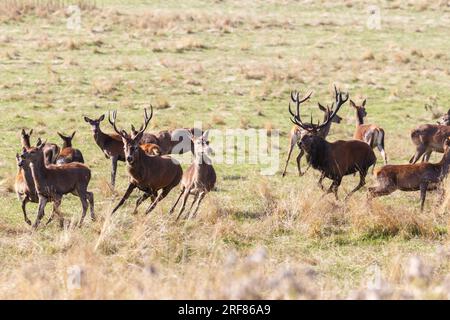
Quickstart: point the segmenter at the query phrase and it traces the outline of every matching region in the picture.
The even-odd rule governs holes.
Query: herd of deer
[[[216,174],[209,157],[212,151],[209,146],[208,131],[204,132],[198,129],[178,129],[160,132],[156,135],[147,133],[145,131],[153,115],[152,106],[150,114],[144,109],[144,125],[137,131],[133,125],[131,133],[118,129],[116,125],[117,112],[110,113],[109,121],[116,133],[112,134],[104,133],[100,128],[100,123],[105,119],[104,115],[94,120],[87,117],[83,118],[91,126],[95,142],[112,163],[111,183],[114,187],[118,161],[125,161],[130,182],[125,194],[112,212],[113,214],[125,202],[136,188],[144,192],[137,200],[134,212],[136,212],[140,204],[150,197],[152,202],[145,213],[151,212],[161,200],[165,198],[169,192],[181,182],[181,193],[169,213],[174,211],[181,197],[182,203],[177,219],[183,214],[189,195],[194,196],[190,210],[186,213],[187,218],[195,217],[201,202],[206,194],[214,188],[216,180]],[[55,144],[42,142],[39,138],[35,147],[31,146],[30,139],[32,132],[21,131],[22,154],[16,154],[19,170],[16,177],[15,190],[21,202],[25,221],[31,225],[31,220],[27,217],[26,206],[28,202],[38,203],[38,214],[32,228],[37,228],[44,215],[45,206],[49,202],[53,202],[53,212],[47,223],[51,222],[55,213],[59,219],[60,227],[64,226],[63,217],[59,209],[62,197],[70,193],[79,197],[82,205],[82,214],[78,225],[81,226],[89,207],[92,220],[95,220],[93,193],[87,190],[91,177],[91,171],[85,164],[81,151],[72,147],[72,142],[75,132],[68,136],[58,133],[63,141],[62,149]],[[180,164],[168,154],[192,152],[195,160],[184,173]]]
[[[423,210],[427,190],[438,189],[448,172],[450,161],[450,110],[435,124],[423,124],[411,131],[411,139],[416,147],[416,152],[411,158],[409,164],[397,165],[388,165],[384,145],[385,132],[380,126],[364,123],[364,118],[367,114],[365,108],[366,100],[359,106],[350,99],[350,103],[356,112],[356,128],[352,140],[339,140],[331,143],[326,140],[332,122],[338,123],[342,120],[337,114],[342,105],[349,99],[348,93],[344,94],[335,88],[335,101],[331,107],[324,107],[319,103],[319,108],[325,113],[323,123],[314,124],[312,120],[307,124],[302,121],[300,113],[300,105],[311,97],[311,93],[301,99],[299,92],[291,92],[291,101],[296,103],[296,109],[294,113],[289,102],[289,112],[294,125],[290,133],[290,141],[287,160],[283,173],[285,177],[287,166],[293,149],[296,143],[300,150],[297,160],[298,171],[301,176],[300,160],[305,152],[309,165],[322,173],[318,185],[323,189],[322,181],[326,177],[333,181],[327,192],[333,192],[337,200],[338,188],[344,176],[358,172],[360,176],[359,184],[346,196],[351,195],[365,185],[365,178],[370,167],[375,166],[376,158],[372,148],[377,147],[383,158],[385,165],[374,171],[378,185],[368,189],[370,198],[388,195],[396,190],[407,191],[420,191],[421,210]],[[445,153],[439,163],[428,163],[432,151]],[[422,163],[416,163],[422,156]]]
[[[333,181],[326,193],[333,193],[338,199],[338,189],[344,176],[359,173],[360,182],[346,197],[363,188],[368,170],[376,165],[376,157],[373,150],[376,146],[383,158],[385,165],[374,172],[379,185],[368,189],[370,198],[389,194],[396,190],[409,191],[420,190],[421,206],[422,211],[427,190],[438,188],[447,174],[450,161],[450,111],[435,124],[421,125],[412,131],[411,138],[416,147],[416,152],[410,160],[410,164],[398,165],[388,165],[384,146],[385,132],[380,126],[363,123],[366,116],[366,99],[359,106],[350,99],[350,104],[356,111],[356,128],[352,140],[325,141],[332,123],[340,123],[342,119],[336,114],[349,98],[348,93],[343,93],[335,87],[335,100],[331,106],[318,105],[324,116],[323,123],[314,124],[312,118],[308,124],[301,120],[301,104],[310,99],[312,92],[302,98],[298,92],[291,92],[291,99],[296,105],[294,112],[289,102],[289,112],[294,125],[290,133],[288,156],[283,173],[284,177],[294,146],[298,145],[300,152],[296,158],[299,176],[303,175],[300,165],[301,158],[306,153],[308,165],[321,172],[318,184],[323,189],[322,179],[328,178]],[[132,125],[130,133],[116,127],[117,111],[111,112],[108,119],[115,133],[109,134],[102,131],[100,125],[106,116],[104,114],[97,119],[83,118],[91,127],[95,142],[112,164],[111,185],[115,185],[118,161],[125,161],[129,182],[127,190],[112,212],[116,212],[129,197],[136,188],[144,193],[136,201],[134,213],[145,200],[152,199],[146,215],[181,182],[181,191],[169,213],[173,213],[181,199],[181,205],[176,220],[183,214],[189,195],[195,195],[186,217],[194,218],[205,195],[215,187],[216,174],[209,157],[212,151],[209,146],[208,133],[194,128],[187,129],[163,130],[156,134],[145,132],[154,113],[151,106],[150,116],[144,109],[144,123],[138,130]],[[35,147],[31,146],[30,138],[33,130],[29,132],[21,131],[22,154],[16,154],[19,170],[16,177],[15,190],[22,203],[22,209],[25,221],[31,225],[26,210],[26,203],[31,202],[38,203],[38,214],[32,228],[37,228],[44,215],[45,206],[49,202],[53,202],[53,212],[47,223],[51,222],[55,213],[59,219],[60,227],[64,226],[63,216],[59,208],[64,195],[71,193],[79,197],[82,205],[82,214],[78,225],[81,226],[89,207],[92,220],[95,220],[93,193],[88,191],[92,171],[85,165],[81,151],[72,147],[75,131],[69,137],[58,132],[63,142],[62,147],[38,139]],[[168,154],[180,154],[192,151],[195,160],[183,174],[182,166]],[[445,153],[440,163],[428,163],[432,151]],[[422,163],[416,163],[422,156]]]

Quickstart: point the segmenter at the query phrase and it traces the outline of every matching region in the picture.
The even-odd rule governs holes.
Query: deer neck
[[[23,176],[27,186],[31,193],[35,193],[36,191],[34,180],[31,169],[29,164],[25,164],[21,169],[23,173]]]
[[[39,193],[45,189],[46,178],[48,169],[45,165],[44,159],[44,155],[42,153],[41,155],[37,161],[35,162],[30,163],[30,167],[35,187],[37,192]]]
[[[328,134],[329,133],[332,121],[330,121],[320,130],[319,135],[320,137],[325,138]],[[328,120],[327,119],[327,117],[324,117],[324,121]]]
[[[201,154],[196,154],[194,160],[194,164],[197,169],[200,169],[201,167],[208,166],[211,164],[211,159],[204,153],[199,153]]]
[[[138,148],[137,156],[135,158],[134,162],[130,165],[127,161],[126,164],[127,170],[131,176],[137,180],[140,180],[144,178],[145,174],[149,168],[149,166],[147,165],[142,161],[143,157],[147,156],[144,151],[140,148]],[[147,157],[150,158],[152,157]]]
[[[22,146],[28,149],[31,147],[30,140],[31,139],[22,137],[21,140]]]
[[[106,134],[99,128],[97,132],[94,133],[94,138],[98,146],[103,149],[106,140],[109,136]]]
[[[357,109],[356,112],[356,121],[357,119],[356,125],[357,127],[364,124],[364,118]]]
[[[71,142],[68,142],[64,141],[63,144],[63,150],[64,148],[68,148],[72,147],[72,146]]]

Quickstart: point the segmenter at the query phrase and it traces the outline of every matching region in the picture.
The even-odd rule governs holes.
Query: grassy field
[[[405,163],[414,152],[409,131],[419,124],[436,122],[423,105],[432,104],[438,114],[450,108],[450,43],[447,38],[450,25],[450,5],[445,1],[377,1],[382,23],[378,29],[367,28],[370,9],[364,1],[228,1],[132,1],[106,0],[95,2],[81,1],[81,30],[67,29],[68,12],[54,0],[47,6],[15,6],[33,1],[6,1],[0,5],[0,151],[0,298],[67,299],[117,298],[156,299],[179,298],[278,298],[282,299],[379,298],[448,298],[450,293],[448,232],[449,224],[449,202],[439,203],[437,195],[429,194],[424,212],[420,214],[418,193],[399,193],[367,203],[365,188],[345,202],[323,194],[316,185],[319,174],[311,169],[299,178],[292,158],[287,177],[281,178],[291,124],[287,110],[290,90],[315,91],[308,109],[321,116],[315,104],[332,102],[333,84],[348,92],[356,103],[367,97],[368,121],[379,124],[386,130],[386,150],[390,163]],[[252,128],[280,131],[280,169],[275,176],[261,176],[258,164],[215,164],[218,177],[217,190],[207,196],[196,220],[176,223],[167,213],[179,190],[174,191],[148,216],[144,216],[144,205],[136,216],[131,214],[137,194],[112,218],[108,214],[128,186],[124,163],[119,164],[116,192],[109,187],[110,163],[96,146],[89,127],[81,116],[97,117],[109,110],[118,109],[118,120],[125,128],[142,122],[142,109],[152,103],[156,109],[148,131],[194,126],[194,121],[201,121],[205,129]],[[20,130],[34,128],[34,136],[60,143],[57,131],[68,133],[78,130],[73,143],[81,150],[94,176],[89,187],[94,193],[98,221],[60,231],[55,223],[34,232],[24,221],[13,187],[17,169],[14,154],[20,150]],[[332,126],[329,140],[352,138],[356,116],[347,102],[340,111],[344,122]],[[61,209],[68,220],[79,220],[81,206],[78,199],[67,195]],[[341,197],[357,184],[357,177],[345,177],[340,190]],[[81,271],[81,286],[73,288],[69,283],[75,269]],[[29,204],[30,218],[35,219],[36,204]],[[102,125],[103,131],[112,132],[106,120]],[[191,158],[182,156],[184,169]],[[439,161],[442,155],[434,154],[430,160]],[[369,176],[368,185],[376,183]]]

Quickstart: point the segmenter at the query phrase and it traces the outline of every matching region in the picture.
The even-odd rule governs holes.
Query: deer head
[[[27,133],[25,129],[22,129],[21,133],[21,137],[22,145],[26,147],[30,147],[31,146],[30,139],[33,132],[33,129],[32,129]]]
[[[37,144],[36,147],[24,148],[26,147],[23,148],[20,157],[22,160],[27,161],[32,163],[36,163],[40,162],[44,163],[44,155],[43,148],[45,147],[46,141],[43,142],[39,139]]]
[[[208,141],[209,130],[206,130],[201,136],[197,136],[193,135],[189,132],[189,134],[190,138],[193,143],[194,147],[194,153],[197,161],[200,161],[200,163],[203,161],[208,164],[211,164],[211,160],[209,158],[213,153],[213,151],[209,144],[210,144],[209,139]]]
[[[318,103],[318,106],[321,111],[324,112],[325,116],[325,119],[329,117],[333,112],[333,108],[330,109],[329,105],[327,103],[326,107],[324,106],[320,103]],[[336,114],[332,119],[330,122],[340,124],[343,119],[343,118]]]
[[[449,126],[450,124],[450,108],[447,112],[447,113],[440,117],[440,118],[437,122],[438,124],[443,125]]]
[[[59,132],[56,132],[63,141],[63,146],[64,148],[73,146],[72,145],[72,141],[76,132],[75,130],[70,136],[66,136]]]
[[[127,164],[132,165],[138,158],[141,151],[140,146],[140,142],[145,131],[153,115],[153,108],[150,104],[151,112],[149,117],[147,110],[148,109],[144,109],[144,124],[137,133],[133,136],[129,134],[124,130],[119,130],[116,125],[117,111],[110,112],[109,117],[109,121],[116,133],[120,135],[124,144],[124,149],[125,157]]]
[[[350,106],[354,108],[357,112],[359,117],[363,118],[367,116],[367,113],[365,107],[366,103],[366,99],[364,99],[364,100],[360,106],[356,105],[354,101],[350,100]]]
[[[98,133],[100,130],[100,123],[105,119],[105,115],[101,115],[98,119],[91,119],[85,116],[84,115],[84,120],[91,125],[91,129],[94,133]]]

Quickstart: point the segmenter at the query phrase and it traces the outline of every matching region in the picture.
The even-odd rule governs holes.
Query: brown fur
[[[447,138],[450,137],[450,126],[442,125],[424,124],[412,130],[411,135],[411,141],[415,144],[416,148],[416,153],[410,158],[409,163],[416,163],[420,158],[423,154],[422,162],[427,162],[429,159],[433,151],[443,153],[444,151],[444,144]]]
[[[84,163],[84,158],[80,150],[76,149],[72,147],[72,141],[74,136],[76,132],[73,132],[71,136],[66,136],[58,132],[57,134],[58,134],[63,141],[63,145],[60,152],[56,162],[58,164],[62,164],[66,163],[77,162]]]
[[[56,144],[52,143],[46,143],[43,150],[44,151],[45,159],[47,164],[52,164],[56,163],[56,161],[60,152],[60,149]],[[27,148],[31,148],[31,144],[30,139],[33,132],[32,128],[28,133],[23,129],[22,128],[21,135],[21,141],[22,147]]]
[[[160,148],[158,145],[150,143],[145,143],[147,144],[140,144],[140,148],[148,155],[162,155],[162,153]]]

